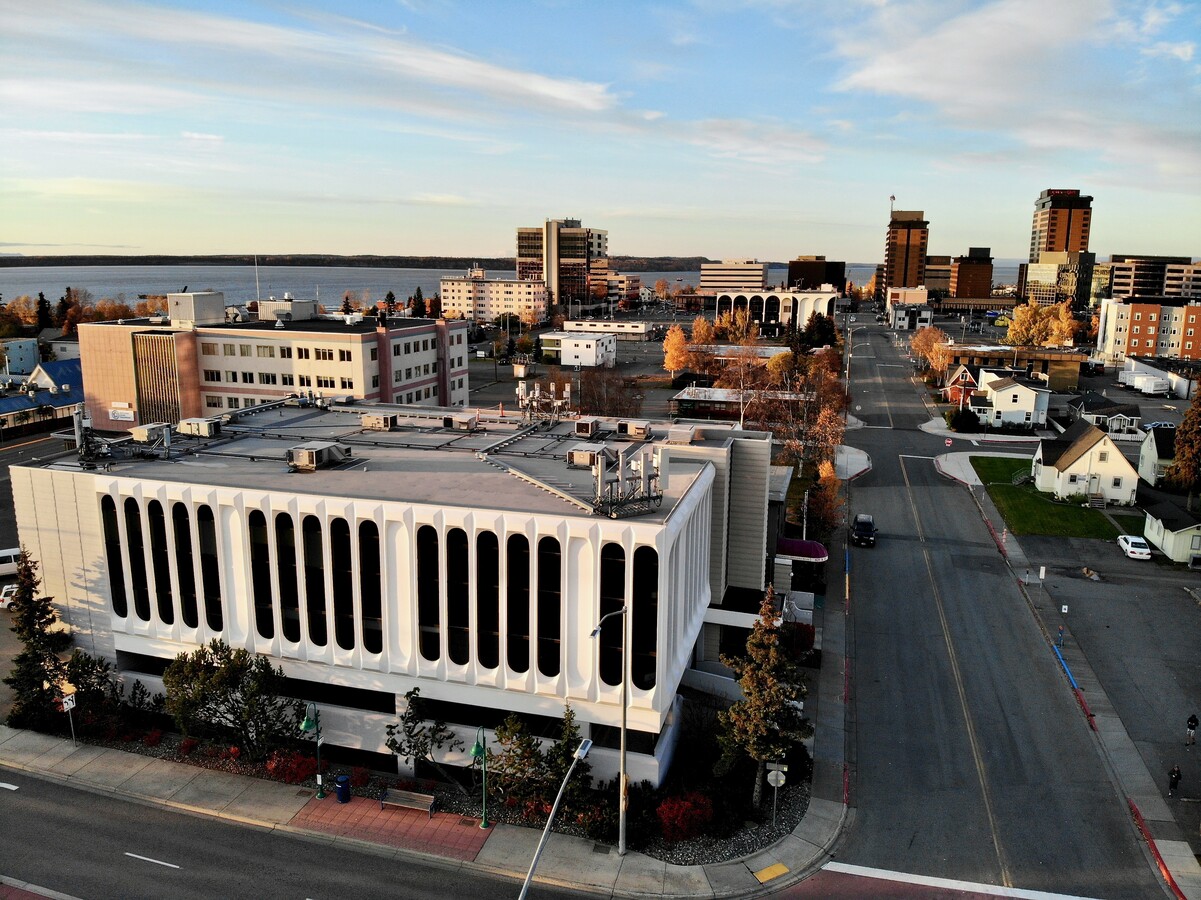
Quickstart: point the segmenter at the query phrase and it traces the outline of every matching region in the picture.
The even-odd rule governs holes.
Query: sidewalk
[[[1097,741],[1113,782],[1120,795],[1141,817],[1145,824],[1144,835],[1155,863],[1173,879],[1188,900],[1201,900],[1201,865],[1175,820],[1163,796],[1162,789],[1148,769],[1143,758],[1084,654],[1073,641],[1061,650],[1063,660],[1087,705]],[[1058,624],[1044,621],[1019,572],[1030,572],[1031,564],[1014,536],[998,537],[996,526],[1001,524],[1004,535],[1003,519],[970,465],[969,458],[973,453],[959,452],[937,457],[934,464],[940,473],[964,485],[971,493],[1034,616],[1050,645]],[[998,456],[1028,456],[1020,453],[987,453]]]
[[[480,820],[449,813],[427,813],[394,808],[381,810],[378,801],[358,797],[340,805],[332,794],[319,801],[308,789],[85,744],[73,748],[71,740],[0,726],[0,774],[7,768],[93,792],[293,834],[403,860],[420,858],[523,881],[542,830],[501,824],[481,830]],[[541,858],[534,881],[617,897],[744,897],[774,892],[807,876],[826,862],[846,820],[843,786],[845,747],[845,714],[842,691],[845,633],[844,598],[831,596],[815,621],[823,632],[823,663],[806,705],[815,712],[814,769],[811,800],[804,818],[789,836],[749,857],[705,866],[675,866],[632,851],[624,857],[593,841],[552,833]],[[6,877],[0,867],[0,897],[62,896]]]

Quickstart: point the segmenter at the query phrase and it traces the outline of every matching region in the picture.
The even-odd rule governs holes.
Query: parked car
[[[851,543],[857,546],[875,546],[878,530],[874,524],[874,518],[868,514],[857,514],[853,522],[851,532]]]
[[[1120,535],[1117,540],[1119,547],[1127,557],[1134,559],[1148,560],[1151,559],[1151,549],[1145,539],[1139,536],[1129,535]]]
[[[17,589],[17,584],[7,584],[0,591],[0,609],[10,609]]]
[[[1143,430],[1148,431],[1152,430],[1154,427],[1175,429],[1177,425],[1171,422],[1152,422],[1150,423],[1144,423],[1142,426]]]

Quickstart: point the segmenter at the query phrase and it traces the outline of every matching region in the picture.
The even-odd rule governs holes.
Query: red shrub
[[[160,745],[162,740],[163,734],[161,730],[156,728],[147,733],[142,739],[142,743],[147,747],[155,747]]]
[[[237,745],[232,745],[228,748],[227,753],[228,757],[233,760],[237,760],[240,756],[240,749]]]
[[[179,755],[186,757],[190,755],[198,745],[199,741],[195,738],[189,737],[181,741],[178,749]]]
[[[298,784],[308,780],[316,774],[317,768],[316,760],[297,751],[288,752],[276,751],[269,758],[266,764],[267,774],[288,784]]]
[[[360,789],[366,787],[370,779],[370,771],[365,767],[361,766],[357,766],[352,769],[350,777],[350,785],[354,788]]]
[[[664,839],[671,842],[691,839],[704,833],[712,821],[713,814],[712,803],[709,797],[696,791],[677,797],[668,798],[661,803],[656,811],[661,827]]]

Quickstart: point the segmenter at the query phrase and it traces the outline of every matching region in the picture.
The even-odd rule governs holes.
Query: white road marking
[[[898,458],[907,459],[919,459],[932,460],[937,458],[933,456],[926,456],[907,454],[900,454]]]
[[[175,869],[179,869],[180,866],[151,858],[132,853],[126,852],[125,855],[132,858]]]
[[[935,887],[951,890],[968,891],[1021,900],[1089,900],[1085,897],[1014,888],[896,872],[835,862],[831,862],[824,865],[823,870],[862,877]]]
[[[0,782],[0,788],[12,791],[18,790],[18,786],[12,784]]]

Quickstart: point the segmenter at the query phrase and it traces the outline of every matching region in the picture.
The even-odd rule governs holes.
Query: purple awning
[[[776,554],[797,561],[817,563],[826,562],[829,557],[828,550],[820,543],[815,541],[783,538],[777,540]]]

